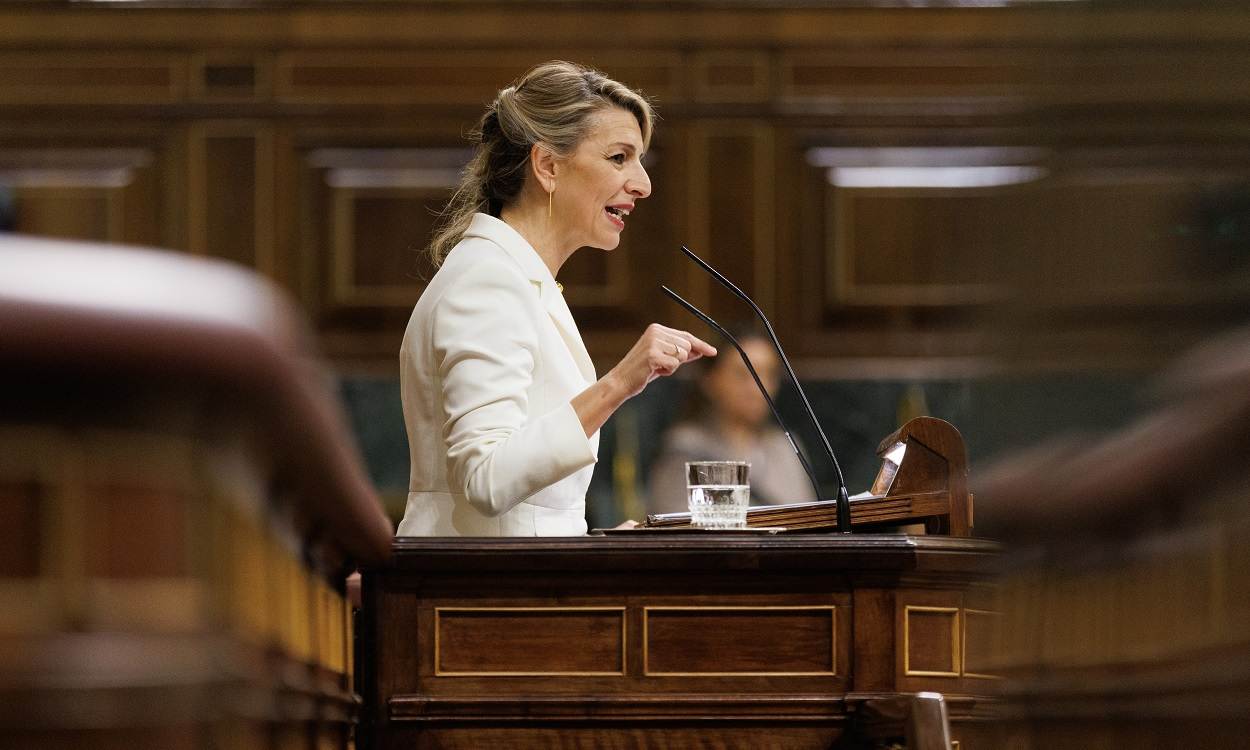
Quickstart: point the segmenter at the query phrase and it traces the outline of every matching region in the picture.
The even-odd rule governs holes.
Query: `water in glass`
[[[746,513],[749,501],[749,485],[697,485],[688,487],[691,524],[696,527],[717,529],[744,528]]]

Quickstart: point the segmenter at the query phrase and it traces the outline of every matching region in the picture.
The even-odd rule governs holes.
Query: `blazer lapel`
[[[570,311],[549,269],[538,254],[520,234],[502,220],[483,214],[475,214],[465,236],[478,236],[496,243],[516,261],[535,287],[538,294],[580,373],[590,383],[596,379],[595,370]]]
[[[541,282],[540,291],[544,304],[584,378],[591,383],[596,379],[596,373],[591,359],[585,347],[575,322],[561,292],[552,280],[551,284]]]

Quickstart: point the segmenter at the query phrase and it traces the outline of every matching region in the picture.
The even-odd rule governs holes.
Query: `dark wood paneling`
[[[61,51],[55,54],[44,52],[0,52],[0,102],[13,104],[56,103],[79,104],[85,103],[132,104],[172,103],[186,98],[186,68],[179,56],[155,53],[133,53],[106,48],[95,52]],[[46,23],[54,23],[50,16]]]
[[[384,305],[408,308],[415,294],[419,294],[429,276],[423,278],[413,265],[433,270],[423,258],[424,247],[433,234],[437,220],[436,212],[450,196],[450,188],[402,188],[337,188],[334,195],[335,249],[334,290],[336,303],[351,305]]]
[[[942,49],[938,50],[860,50],[840,52],[817,52],[803,51],[785,54],[778,65],[782,96],[792,101],[805,99],[868,102],[881,99],[906,100],[951,98],[967,102],[974,99],[991,100],[1020,96],[1024,86],[1048,79],[1048,73],[1039,54],[1023,56],[1016,52]]]
[[[701,124],[691,134],[691,250],[719,268],[768,311],[776,301],[776,264],[778,260],[774,245],[773,132],[767,123],[724,121]],[[734,321],[749,315],[740,302],[694,265],[686,263],[685,274],[693,296],[690,300],[719,320]]]
[[[733,103],[746,103],[767,101],[773,97],[772,67],[769,52],[762,50],[707,50],[695,53],[693,63],[693,98],[700,102]]]
[[[459,608],[436,608],[435,675],[549,675],[624,674],[625,609],[536,607],[523,609]]]
[[[645,610],[645,673],[653,676],[713,674],[837,674],[837,612],[834,606],[801,608],[781,607],[772,608],[674,608],[650,607]]]
[[[154,241],[159,235],[157,203],[153,182],[157,161],[154,151],[146,148],[73,146],[58,143],[54,148],[39,147],[36,143],[16,141],[11,145],[0,143],[0,182],[12,190],[16,207],[16,232],[65,238],[107,241]]]
[[[967,608],[962,611],[963,623],[961,650],[963,662],[962,671],[965,676],[974,677],[983,676],[988,677],[993,676],[993,655],[1001,652],[1002,621],[1001,613],[995,611]]]
[[[393,361],[408,315],[435,269],[425,252],[441,211],[470,155],[454,134],[435,132],[400,136],[336,132],[300,135],[312,143],[300,151],[298,169],[302,200],[297,231],[302,297],[324,332],[342,335],[329,340],[331,351],[364,351],[369,356]],[[344,141],[352,147],[338,147]]]
[[[258,101],[271,98],[273,93],[273,59],[271,55],[237,51],[210,50],[191,55],[190,84],[192,98],[209,101],[232,102]]]
[[[842,732],[826,727],[764,727],[742,726],[729,728],[706,726],[695,728],[673,728],[657,726],[648,728],[623,728],[615,732],[612,747],[645,748],[697,748],[709,750],[729,750],[735,748],[767,748],[771,750],[825,750],[834,744]],[[484,748],[542,748],[550,750],[598,750],[605,747],[602,730],[577,726],[543,729],[499,727],[450,728],[421,731],[397,731],[380,747],[389,750],[418,747],[436,747],[442,750],[480,750]]]
[[[114,239],[118,232],[115,219],[116,193],[107,189],[80,189],[65,187],[50,188],[31,186],[16,191],[15,200],[18,206],[18,219],[14,228],[21,233],[69,239],[108,241]]]
[[[896,654],[900,646],[894,631],[895,615],[894,598],[895,592],[882,588],[861,587],[855,591],[851,612],[854,619],[855,642],[853,656],[855,683],[858,689],[865,691],[885,691],[894,685],[897,672]]]
[[[39,486],[35,481],[18,481],[4,477],[0,482],[0,529],[5,529],[5,541],[0,546],[0,578],[32,578],[40,575],[40,557],[44,542],[43,515]]]
[[[969,305],[988,300],[994,292],[992,284],[1001,278],[985,259],[1005,251],[1016,236],[1008,214],[1019,206],[1014,195],[984,190],[831,188],[828,211],[833,228],[827,239],[830,264],[827,300],[836,305],[846,304],[906,307],[929,304]]]
[[[960,593],[995,546],[979,540],[859,535],[842,539],[819,535],[722,538],[641,534],[561,539],[397,539],[393,565],[364,573],[363,649],[375,657],[365,678],[370,712],[363,733],[384,748],[475,740],[484,747],[496,736],[516,747],[542,747],[556,728],[569,747],[630,743],[651,747],[742,747],[749,728],[770,729],[765,747],[829,747],[850,726],[865,700],[902,690],[933,689],[933,682],[916,688],[902,670],[902,608],[895,609],[895,596],[919,603],[959,600]],[[979,697],[968,689],[989,683],[947,679],[943,685],[956,724],[972,724]],[[448,674],[443,642],[447,611],[456,613],[457,664],[473,669]],[[622,635],[627,656],[622,674],[539,674],[552,666],[583,669],[618,662]],[[479,729],[508,727],[498,735]]]
[[[192,128],[190,155],[191,190],[190,217],[190,248],[193,252],[210,254],[231,260],[269,275],[275,275],[274,218],[275,153],[273,132],[266,125],[255,123],[210,122]]]
[[[199,750],[202,746],[202,733],[199,727],[187,726],[181,727],[131,728],[117,730],[112,732],[84,729],[55,734],[25,729],[6,732],[6,740],[11,741],[13,746],[31,750],[60,750],[66,747],[90,748],[94,750]]]
[[[1056,294],[1039,296],[1074,309],[1061,324],[1033,327],[1060,342],[1033,341],[1039,360],[1088,362],[1143,350],[1130,329],[1142,319],[1173,321],[1170,347],[1228,319],[1229,302],[1245,296],[1249,271],[1223,254],[1222,277],[1197,268],[1220,241],[1194,224],[1193,210],[1215,191],[1250,180],[1245,119],[1250,17],[1240,9],[831,8],[691,3],[610,9],[459,3],[212,9],[195,8],[42,8],[27,4],[0,17],[0,100],[16,105],[0,113],[0,163],[10,142],[36,152],[142,143],[150,162],[130,167],[124,186],[25,183],[17,187],[19,230],[40,234],[128,241],[212,252],[256,268],[292,289],[312,312],[326,348],[341,361],[394,369],[394,350],[428,269],[419,256],[448,187],[395,179],[408,167],[401,152],[466,147],[465,134],[497,91],[536,62],[559,57],[593,64],[654,98],[660,113],[652,171],[655,195],[641,204],[616,252],[579,252],[561,275],[568,299],[599,368],[612,365],[650,321],[697,327],[658,292],[658,283],[676,284],[695,303],[732,322],[744,310],[673,253],[683,241],[721,267],[773,315],[792,354],[815,372],[854,362],[940,359],[985,364],[994,344],[983,319],[1034,277],[1050,274]],[[1030,164],[1050,171],[1030,187],[833,187],[809,160],[811,148],[853,148],[879,154],[890,148],[1024,148],[1042,154]],[[363,168],[391,182],[332,186],[325,181],[351,164],[311,165],[310,154],[329,149],[379,154]],[[586,28],[615,28],[611,44],[587,45]],[[1148,177],[1105,166],[1147,166]],[[517,29],[543,31],[518,42]]]
[[[300,102],[317,101],[337,103],[348,101],[461,104],[481,107],[492,101],[499,90],[534,65],[552,58],[573,59],[604,68],[651,96],[672,98],[682,80],[679,56],[673,53],[649,54],[646,59],[591,48],[532,51],[508,50],[485,57],[474,51],[407,52],[290,52],[277,56],[277,98],[282,101]]]

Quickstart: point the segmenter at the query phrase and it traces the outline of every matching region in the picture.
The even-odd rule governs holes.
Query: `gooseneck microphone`
[[[824,448],[835,470],[838,483],[838,496],[836,500],[838,530],[843,533],[851,533],[849,496],[843,474],[827,436],[820,424],[810,403],[768,319],[756,303],[744,292],[722,274],[683,245],[681,251],[722,285],[748,304],[763,324],[766,332],[780,359],[791,382],[800,396],[806,413],[821,439]],[[663,284],[660,288],[671,298],[723,335],[738,351],[768,403],[774,415],[805,469],[819,499],[821,495],[819,487],[809,463],[804,457],[783,422],[772,400],[745,352],[734,338],[719,324]]]
[[[782,431],[799,460],[811,483],[817,499],[821,497],[819,484],[809,462],[802,452],[786,427],[774,402],[745,351],[737,340],[728,330],[666,286],[662,285],[661,288],[666,294],[719,333],[736,349],[766,401]]]

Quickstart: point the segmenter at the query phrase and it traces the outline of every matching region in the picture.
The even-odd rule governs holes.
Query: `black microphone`
[[[791,382],[800,396],[806,413],[822,441],[825,450],[835,470],[838,483],[838,496],[836,502],[838,530],[843,533],[852,533],[848,491],[840,465],[807,397],[768,319],[756,303],[744,292],[714,268],[683,245],[681,251],[724,286],[749,305],[763,324],[766,332],[781,360]],[[665,293],[728,339],[738,351],[768,403],[787,438],[796,452],[815,489],[817,498],[821,498],[819,487],[809,464],[796,445],[746,354],[736,340],[720,325],[665,286],[660,287]]]
[[[809,462],[786,427],[774,402],[745,351],[733,335],[720,324],[666,286],[661,285],[662,291],[718,332],[734,346],[764,397],[770,409],[799,460],[813,487],[817,500],[821,499],[820,487]]]

